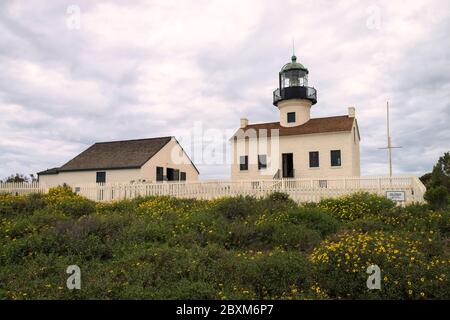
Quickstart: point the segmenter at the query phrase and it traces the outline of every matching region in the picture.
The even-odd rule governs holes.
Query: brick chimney
[[[248,124],[248,119],[246,118],[241,118],[240,121],[240,128],[245,128]]]
[[[355,118],[355,107],[349,107],[348,110],[348,117],[353,118]]]

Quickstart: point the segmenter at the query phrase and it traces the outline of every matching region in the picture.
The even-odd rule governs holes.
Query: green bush
[[[394,227],[390,225],[385,224],[380,217],[372,217],[368,218],[362,218],[356,219],[347,223],[346,227],[350,230],[354,229],[359,230],[363,232],[384,231],[389,231],[394,229]]]
[[[258,203],[258,207],[254,211],[263,212],[269,214],[278,214],[281,212],[289,210],[298,207],[295,201],[290,198],[288,194],[283,193],[279,192],[274,192],[259,200]]]
[[[311,229],[318,231],[321,235],[323,237],[337,232],[341,225],[340,221],[322,209],[318,208],[312,208],[307,206],[305,207],[301,207],[288,211],[286,215],[281,216],[280,222],[285,223],[290,223],[303,225]]]
[[[84,198],[70,198],[63,201],[58,202],[53,205],[55,210],[58,210],[72,217],[81,217],[81,216],[93,214],[96,210],[95,202],[89,200]]]
[[[424,199],[435,209],[440,210],[438,209],[443,209],[448,207],[448,200],[449,194],[446,187],[442,186],[435,186],[437,187],[432,187],[427,190],[424,195]]]
[[[231,220],[234,219],[244,218],[250,215],[255,212],[255,207],[257,203],[256,199],[249,197],[244,197],[240,196],[238,197],[234,197],[222,198],[216,201],[214,208],[214,212],[220,216],[224,217]]]
[[[287,225],[280,224],[275,230],[272,238],[271,243],[275,245],[283,248],[286,250],[293,250],[308,251],[314,248],[320,241],[321,237],[319,232],[310,229],[303,225],[299,225],[285,224]]]
[[[244,252],[239,252],[225,260],[221,261],[222,265],[222,270],[227,271],[218,279],[221,289],[219,293],[221,298],[234,299],[285,299],[300,298],[305,291],[309,291],[312,282],[310,264],[307,258],[304,254],[294,251],[286,251],[276,250],[269,253],[252,251]]]
[[[291,200],[288,194],[280,192],[274,192],[270,194],[267,197],[268,200],[276,202],[286,202]]]
[[[126,199],[126,200],[119,201],[115,201],[110,203],[100,202],[96,204],[96,211],[98,214],[102,214],[109,215],[113,213],[127,215],[135,211],[139,204],[136,200],[130,200]]]

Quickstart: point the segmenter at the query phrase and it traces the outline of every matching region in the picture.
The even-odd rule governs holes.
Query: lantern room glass
[[[306,86],[308,85],[308,76],[306,72],[302,70],[298,70],[294,69],[295,70],[289,70],[282,72],[280,76],[281,78],[281,88],[293,87]]]

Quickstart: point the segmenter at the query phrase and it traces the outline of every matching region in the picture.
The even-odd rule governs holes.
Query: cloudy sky
[[[387,151],[377,149],[386,145],[385,128],[385,102],[390,99],[393,143],[404,148],[394,150],[394,172],[420,174],[429,171],[440,155],[450,149],[450,1],[332,1],[318,0],[264,1],[260,0],[130,1],[4,1],[0,2],[0,179],[16,172],[28,174],[63,164],[94,142],[172,135],[179,137],[198,165],[203,179],[228,178],[229,166],[221,161],[214,165],[202,158],[202,149],[216,149],[216,154],[223,155],[229,133],[238,127],[240,117],[248,117],[250,122],[278,121],[278,111],[272,104],[272,91],[276,88],[278,71],[290,58],[294,38],[298,58],[310,71],[310,82],[318,91],[318,102],[313,108],[312,117],[346,114],[348,106],[355,106],[361,133],[361,162],[363,175],[387,174]]]

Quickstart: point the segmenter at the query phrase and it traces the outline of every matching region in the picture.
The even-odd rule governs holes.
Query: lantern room
[[[312,87],[308,87],[308,75],[310,71],[300,63],[297,62],[297,57],[293,55],[290,62],[284,65],[279,73],[279,88],[274,91],[273,96],[273,103],[276,107],[279,101],[291,99],[303,99],[310,100],[312,104],[317,103],[317,91]]]

